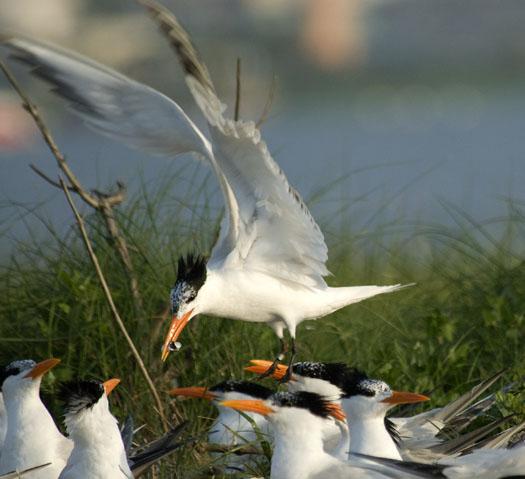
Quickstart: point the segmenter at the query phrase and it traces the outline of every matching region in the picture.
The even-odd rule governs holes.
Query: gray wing
[[[9,57],[30,68],[34,75],[51,85],[53,92],[67,101],[71,111],[80,116],[92,128],[108,136],[121,140],[127,144],[153,153],[173,155],[194,150],[207,156],[207,141],[200,132],[177,104],[165,96],[151,88],[127,78],[113,70],[86,58],[55,46],[38,42],[25,38],[5,37],[0,39],[0,45],[8,51]]]
[[[325,266],[327,258],[327,249],[322,232],[312,217],[297,191],[290,186],[285,175],[271,156],[254,122],[227,120],[223,115],[224,107],[218,98],[206,68],[200,60],[185,30],[170,12],[155,2],[148,0],[140,0],[148,9],[174,48],[185,71],[187,83],[197,103],[207,120],[211,134],[213,153],[216,161],[235,197],[238,209],[235,220],[223,225],[219,239],[213,251],[210,264],[221,264],[226,261],[256,270],[260,270],[279,277],[310,286],[325,284],[323,278],[328,272]]]

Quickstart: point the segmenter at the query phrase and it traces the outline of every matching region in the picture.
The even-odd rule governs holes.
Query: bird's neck
[[[338,461],[323,450],[322,421],[320,418],[319,424],[290,423],[284,424],[273,424],[274,430],[274,448],[271,467],[271,479],[289,479],[306,478],[319,471]]]
[[[393,459],[402,460],[401,456],[394,441],[386,429],[383,416],[377,416],[369,418],[358,418],[352,417],[351,413],[344,411],[347,415],[348,424],[350,432],[350,446],[349,450],[350,454],[355,453],[364,454]]]
[[[74,447],[70,459],[70,463],[90,462],[92,457],[98,457],[98,467],[112,467],[118,470],[119,465],[126,464],[124,447],[115,417],[107,410],[102,409],[98,403],[93,408],[70,416],[66,416],[65,420],[68,433],[74,443]]]
[[[52,417],[40,399],[38,388],[27,388],[15,397],[5,396],[5,408],[8,426],[7,425],[6,439],[10,436],[17,435],[23,430],[28,432],[34,429],[41,429],[57,435],[63,437],[58,430]]]
[[[68,441],[58,430],[52,417],[40,399],[38,389],[34,390],[29,389],[14,397],[5,397],[5,406],[7,418],[7,427],[4,445],[0,459],[0,472],[5,472],[14,466],[24,463],[30,465],[43,464],[53,459],[63,441]]]

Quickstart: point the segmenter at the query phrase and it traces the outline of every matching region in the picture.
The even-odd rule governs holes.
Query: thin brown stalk
[[[72,210],[74,215],[87,251],[96,272],[112,314],[126,341],[147,383],[154,398],[157,408],[160,417],[165,431],[169,431],[169,424],[165,416],[162,402],[154,384],[142,360],[141,356],[127,330],[114,302],[112,295],[88,236],[83,219],[79,213],[71,196],[68,188],[61,176],[59,181],[68,203]]]
[[[59,149],[37,108],[22,90],[8,68],[0,60],[0,67],[7,79],[22,101],[23,108],[31,115],[43,138],[57,162],[58,167],[62,170],[68,181],[68,189],[79,195],[87,204],[99,212],[103,217],[111,240],[116,249],[128,279],[132,296],[137,314],[141,314],[143,310],[143,304],[139,289],[138,282],[131,260],[126,242],[117,225],[112,208],[122,203],[125,198],[125,189],[123,184],[117,182],[117,189],[115,193],[109,194],[97,191],[90,193],[84,188],[67,163],[66,159]],[[48,176],[34,165],[30,165],[31,169],[42,178],[54,187],[61,188],[60,184]]]
[[[238,56],[236,66],[236,90],[235,101],[234,118],[235,122],[239,120],[240,107],[241,97],[241,58]]]
[[[219,444],[199,444],[198,449],[204,452],[213,453],[231,454],[238,455],[243,455],[247,454],[252,455],[262,455],[264,454],[262,450],[254,446],[249,445],[239,446],[227,446]]]
[[[169,427],[159,395],[153,382],[136,347],[131,339],[114,303],[111,293],[90,242],[83,221],[76,208],[70,194],[70,190],[79,195],[84,202],[102,214],[106,221],[106,225],[111,237],[115,240],[116,247],[124,263],[129,262],[127,266],[131,265],[128,249],[121,246],[126,243],[119,231],[113,214],[112,207],[121,203],[124,199],[125,190],[122,184],[118,184],[118,191],[114,195],[109,195],[99,192],[92,194],[82,187],[80,182],[69,167],[64,156],[59,149],[37,108],[23,91],[8,68],[0,60],[0,68],[11,85],[22,101],[23,108],[31,115],[43,138],[69,183],[68,185],[61,176],[57,183],[33,165],[30,166],[37,174],[52,185],[63,190],[76,218],[85,244],[100,281],[114,318],[122,332],[135,359],[153,395],[163,427],[167,431]],[[129,276],[134,277],[133,270],[127,269]],[[138,295],[138,284],[135,282],[135,289]]]

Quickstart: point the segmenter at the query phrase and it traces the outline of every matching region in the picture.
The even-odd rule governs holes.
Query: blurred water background
[[[456,221],[448,206],[453,205],[479,222],[487,222],[496,233],[510,201],[525,201],[525,66],[525,2],[515,0],[168,0],[164,3],[175,12],[192,35],[215,80],[222,98],[231,108],[234,100],[236,58],[242,59],[241,118],[258,120],[263,110],[275,75],[276,89],[271,111],[263,127],[264,138],[293,185],[312,203],[313,213],[329,231],[373,229],[377,224],[390,225],[398,233],[419,224],[441,223],[448,226]],[[0,30],[25,34],[79,51],[159,90],[177,100],[199,125],[204,125],[185,87],[176,59],[141,7],[131,0],[0,0]],[[207,168],[188,159],[173,161],[136,152],[90,132],[36,81],[13,66],[22,84],[41,108],[75,172],[88,187],[106,187],[118,179],[124,181],[132,195],[139,187],[154,188],[160,179],[181,168],[188,187],[176,183],[170,208],[204,201],[192,188],[208,175]],[[27,167],[31,162],[54,177],[54,161],[4,80],[0,78],[0,247],[5,256],[14,239],[47,234],[37,218],[50,218],[63,226],[71,224],[71,215],[62,195],[40,179]],[[223,206],[214,179],[209,178],[206,195],[218,210]]]

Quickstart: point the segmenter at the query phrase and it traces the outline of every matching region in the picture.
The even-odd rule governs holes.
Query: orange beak
[[[163,362],[166,360],[170,353],[170,344],[176,341],[182,331],[188,323],[191,317],[193,310],[191,310],[179,318],[175,315],[173,315],[172,321],[167,335],[164,342],[162,350],[162,354],[161,358]]]
[[[236,410],[240,411],[249,412],[254,412],[265,416],[276,411],[269,407],[261,400],[227,400],[219,403],[220,406],[229,407]]]
[[[340,405],[335,403],[330,403],[328,407],[329,411],[329,415],[336,419],[337,420],[341,421],[345,421],[346,417],[346,416]]]
[[[264,360],[255,360],[250,360],[251,365],[244,368],[244,370],[257,374],[261,375],[265,373],[271,366],[273,364],[272,361]],[[288,367],[284,365],[278,364],[275,370],[272,375],[273,378],[277,380],[281,380],[285,375],[287,371]]]
[[[112,391],[121,381],[121,380],[117,378],[113,378],[104,382],[103,385],[105,392],[106,396],[110,396],[109,395]]]
[[[61,362],[61,360],[56,358],[51,358],[38,363],[23,377],[27,378],[36,379],[42,376]]]
[[[203,387],[184,387],[182,388],[175,388],[169,391],[170,396],[174,397],[179,396],[197,398],[201,398],[209,400],[212,400],[217,396],[211,392],[209,392],[207,388]]]
[[[381,402],[394,405],[401,404],[405,404],[416,403],[426,401],[430,399],[429,397],[419,394],[409,392],[405,392],[393,391],[391,396],[381,401]]]

